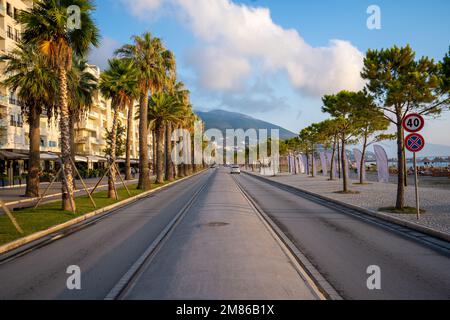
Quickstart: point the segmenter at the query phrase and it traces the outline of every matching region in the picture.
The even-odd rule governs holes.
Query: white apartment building
[[[92,167],[94,163],[104,161],[106,143],[105,138],[106,128],[111,128],[112,122],[112,114],[110,102],[97,93],[94,100],[94,105],[84,119],[75,126],[76,130],[75,139],[77,159],[88,163],[88,167]],[[15,95],[6,88],[0,86],[0,150],[19,153],[23,153],[29,150],[29,129],[21,114],[20,102]],[[21,25],[15,20],[18,10],[28,9],[32,4],[33,0],[0,0],[0,53],[4,53],[14,48],[21,35]],[[60,153],[60,138],[57,120],[48,121],[44,114],[41,119],[41,152]],[[139,156],[139,138],[138,121],[133,120],[132,158],[136,161]],[[118,118],[125,127],[127,123],[127,114],[120,113]],[[100,76],[100,69],[95,66],[90,66],[92,73],[98,77]],[[23,171],[24,165],[22,161],[19,165],[15,164],[13,171]],[[0,63],[0,80],[3,76],[4,66]],[[151,145],[152,141],[149,136],[149,150],[152,150]],[[48,155],[40,158],[44,160],[49,160]],[[13,163],[8,163],[5,167],[11,167]],[[6,170],[4,165],[2,171]]]

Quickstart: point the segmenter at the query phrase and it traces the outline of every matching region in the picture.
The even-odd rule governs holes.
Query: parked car
[[[229,173],[234,174],[240,174],[241,172],[240,167],[236,165],[232,165],[234,166],[231,166],[231,172]]]

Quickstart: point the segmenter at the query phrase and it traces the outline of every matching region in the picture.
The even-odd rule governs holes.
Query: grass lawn
[[[20,238],[65,222],[91,212],[95,210],[87,195],[76,198],[76,204],[77,212],[75,214],[61,210],[61,202],[59,201],[42,205],[35,210],[32,208],[14,211],[13,214],[24,231],[23,235],[18,233],[9,219],[6,214],[0,215],[0,245],[11,242]],[[118,202],[114,199],[107,198],[107,191],[100,191],[92,194],[98,210]],[[124,188],[118,188],[117,191],[119,195],[120,202],[130,197]],[[128,187],[133,197],[144,192],[141,190],[137,190],[137,185],[129,185]],[[153,189],[162,185],[152,185]]]

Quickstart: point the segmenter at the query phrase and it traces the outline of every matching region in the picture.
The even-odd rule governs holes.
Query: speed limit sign
[[[403,128],[407,131],[412,133],[416,133],[420,131],[424,128],[425,124],[425,121],[423,117],[419,114],[409,114],[404,118],[403,123]]]

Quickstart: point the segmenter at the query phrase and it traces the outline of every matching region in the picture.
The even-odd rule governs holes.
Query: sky
[[[419,57],[425,55],[440,61],[448,51],[450,44],[450,1],[446,0],[370,0],[144,0],[96,0],[97,9],[93,15],[102,33],[102,45],[91,52],[90,61],[104,68],[115,49],[130,41],[131,36],[150,31],[153,35],[162,39],[167,48],[173,51],[177,59],[178,75],[191,92],[192,103],[195,109],[204,111],[218,109],[240,112],[281,126],[296,133],[304,127],[327,118],[321,111],[321,96],[343,90],[360,90],[365,82],[359,77],[365,52],[369,49],[379,49],[410,44]],[[428,143],[450,145],[450,114],[444,114],[440,119],[427,121],[424,133]],[[366,24],[372,13],[367,11],[370,5],[376,5],[380,9],[381,29],[369,29]]]

